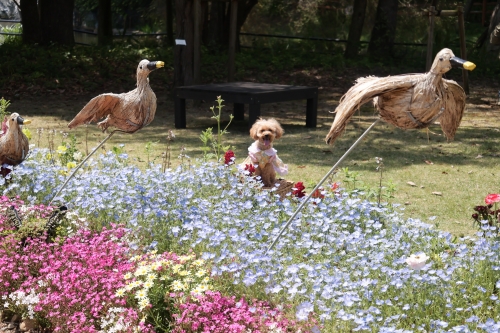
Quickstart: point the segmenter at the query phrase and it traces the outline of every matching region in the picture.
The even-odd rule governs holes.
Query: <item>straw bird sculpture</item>
[[[6,126],[6,130],[0,138],[0,166],[4,164],[12,166],[16,166],[22,162],[27,156],[29,149],[29,142],[27,137],[22,131],[22,125],[30,123],[30,120],[25,120],[17,113],[12,113],[7,119],[5,123]]]
[[[87,124],[93,122],[98,122],[97,126],[104,131],[111,126],[116,128],[96,146],[77,167],[73,169],[71,174],[56,193],[50,203],[61,193],[63,189],[74,176],[81,167],[114,133],[118,131],[132,134],[151,123],[155,115],[157,104],[156,96],[150,86],[148,77],[149,73],[156,69],[164,67],[164,61],[150,61],[146,59],[139,62],[137,69],[137,88],[127,93],[118,94],[108,93],[99,95],[90,100],[68,125],[71,129],[83,124]]]
[[[455,57],[450,49],[444,48],[436,56],[429,72],[422,74],[412,74],[384,77],[367,77],[358,79],[356,84],[341,98],[340,103],[336,109],[336,116],[326,139],[327,144],[332,144],[341,135],[352,116],[362,105],[372,100],[382,119],[402,129],[417,129],[426,128],[439,119],[441,127],[448,140],[452,140],[461,121],[465,106],[465,91],[454,81],[441,78],[441,77],[453,67],[459,67],[472,71],[476,66],[471,62]]]
[[[164,67],[164,62],[160,61],[156,61],[142,60],[137,67],[137,88],[127,93],[118,94],[108,93],[100,95],[90,100],[68,125],[69,129],[80,125],[98,121],[105,118],[96,125],[104,131],[111,126],[115,127],[121,131],[128,133],[133,133],[152,122],[154,118],[156,110],[156,96],[150,86],[148,77],[149,73],[158,68]]]
[[[341,98],[340,103],[336,110],[336,116],[329,132],[326,137],[326,142],[331,145],[341,135],[352,116],[362,105],[372,100],[380,115],[378,119],[359,137],[311,191],[309,195],[301,201],[299,206],[281,229],[267,250],[266,254],[274,247],[287,228],[312,196],[377,123],[381,119],[403,129],[411,129],[426,128],[439,118],[442,129],[448,139],[452,140],[461,121],[465,106],[465,92],[455,81],[443,79],[442,75],[449,71],[453,66],[461,67],[467,70],[474,70],[474,64],[454,56],[453,52],[449,49],[445,48],[437,54],[429,72],[424,74],[412,74],[381,78],[377,77],[368,77],[358,79],[356,84]]]

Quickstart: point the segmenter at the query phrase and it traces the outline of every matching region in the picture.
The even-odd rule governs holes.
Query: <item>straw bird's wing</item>
[[[83,124],[87,124],[92,122],[96,122],[100,120],[113,112],[114,109],[120,104],[121,98],[119,94],[108,93],[106,94],[102,94],[90,100],[68,125],[69,128],[73,128]]]
[[[461,122],[462,117],[465,109],[465,102],[466,96],[464,91],[461,86],[454,81],[450,80],[443,79],[446,88],[445,93],[445,109],[439,120],[442,129],[445,135],[449,141],[453,140],[456,132]]]
[[[325,141],[329,144],[333,144],[336,139],[341,135],[350,119],[359,108],[364,104],[372,100],[376,97],[391,92],[411,89],[414,84],[414,80],[412,80],[411,75],[399,75],[380,78],[378,77],[367,77],[358,79],[355,85],[349,89],[345,95],[341,98],[340,103],[336,109],[336,115],[334,121],[328,134]]]

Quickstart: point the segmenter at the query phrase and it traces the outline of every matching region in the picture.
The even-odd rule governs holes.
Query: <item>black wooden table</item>
[[[260,83],[246,82],[231,82],[227,83],[187,86],[179,87],[175,89],[175,128],[186,128],[186,112],[185,99],[215,101],[219,95],[225,102],[234,103],[234,120],[244,120],[244,104],[249,104],[249,126],[250,128],[260,115],[260,110],[261,104],[303,99],[307,99],[306,114],[306,127],[316,127],[317,123],[317,101],[318,91],[317,87],[297,86]]]

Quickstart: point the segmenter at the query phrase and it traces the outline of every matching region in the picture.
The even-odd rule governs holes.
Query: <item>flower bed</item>
[[[135,231],[126,239],[131,249],[144,246],[156,247],[158,252],[199,253],[201,258],[211,265],[210,274],[215,290],[224,290],[235,296],[246,295],[246,299],[266,300],[272,304],[290,304],[297,321],[311,323],[309,329],[317,329],[312,318],[317,317],[324,332],[374,331],[381,332],[499,331],[499,319],[500,257],[495,225],[483,227],[482,237],[458,239],[447,233],[434,230],[430,225],[411,219],[405,221],[390,207],[382,207],[338,190],[325,191],[313,198],[287,230],[274,249],[266,253],[268,247],[301,199],[291,195],[283,200],[269,191],[264,191],[254,179],[242,177],[231,165],[205,164],[163,172],[154,166],[144,172],[128,163],[126,157],[108,153],[93,162],[72,181],[58,200],[87,218],[88,227],[95,228],[119,221]],[[64,179],[58,167],[43,163],[44,151],[34,151],[32,157],[12,173],[12,180],[3,194],[12,195],[17,194],[32,203],[47,202]],[[198,306],[182,302],[176,321],[197,316],[183,312]],[[208,315],[199,315],[208,320]],[[219,294],[206,294],[215,297]]]

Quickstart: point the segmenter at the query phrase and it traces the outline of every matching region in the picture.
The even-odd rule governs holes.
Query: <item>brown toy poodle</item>
[[[259,118],[250,129],[250,135],[255,141],[248,149],[249,155],[245,161],[240,166],[244,168],[246,164],[253,164],[255,168],[255,176],[260,176],[265,187],[273,187],[276,182],[276,173],[277,173],[283,176],[288,173],[288,166],[283,163],[277,155],[277,151],[273,147],[274,140],[281,138],[284,133],[284,131],[276,119],[265,119]]]

